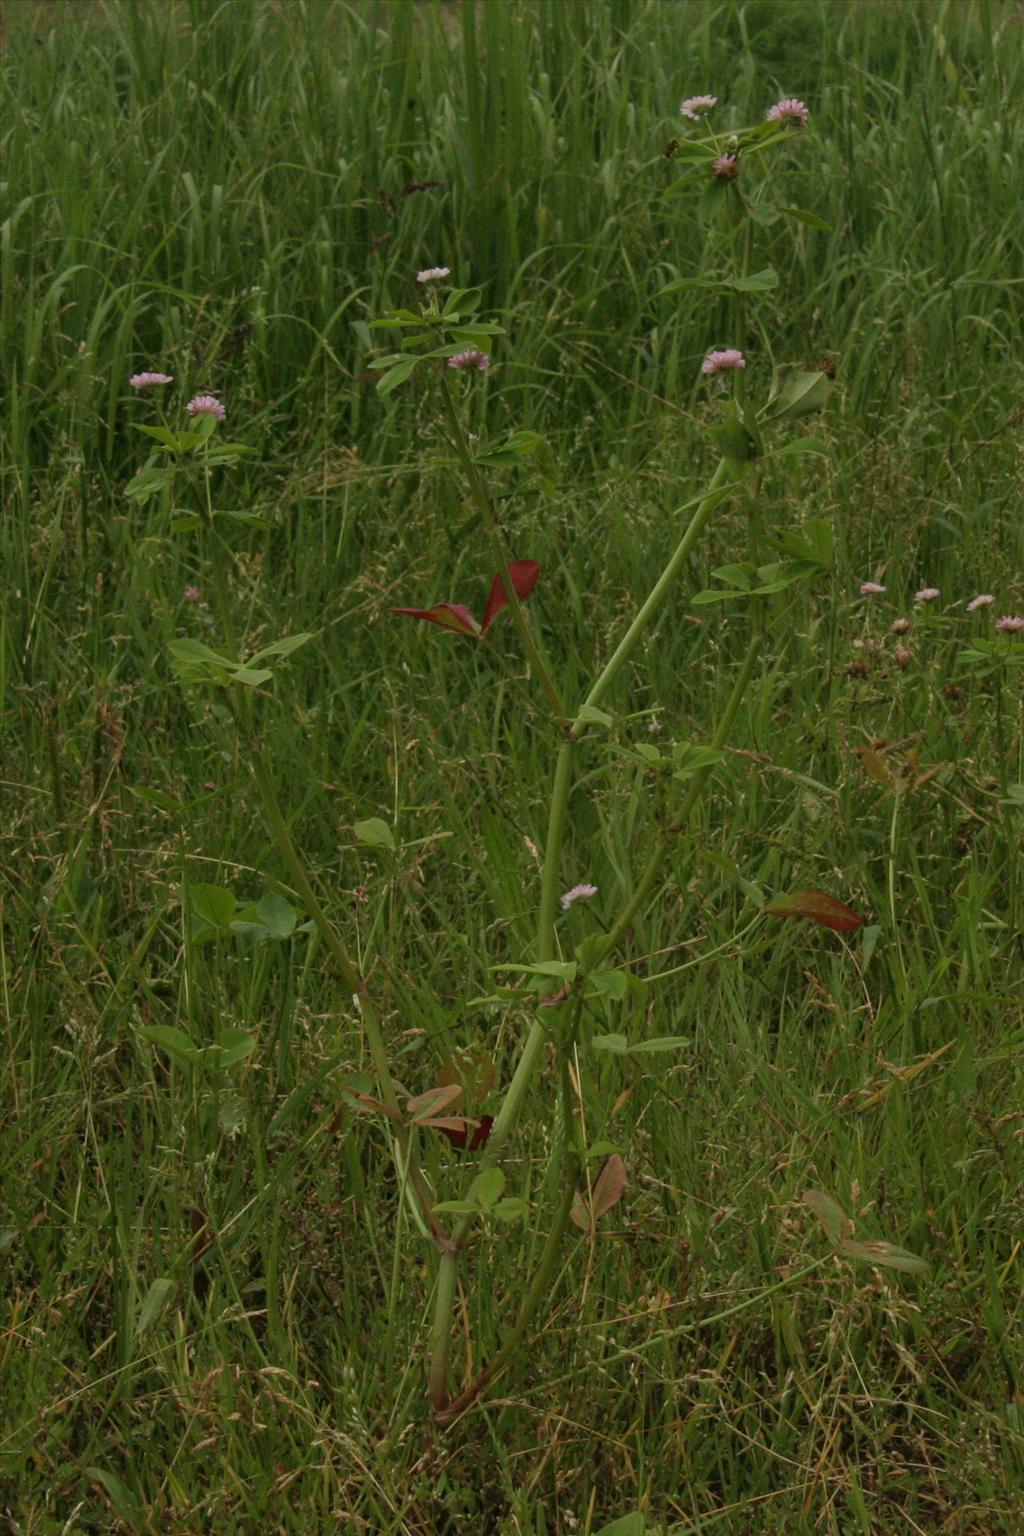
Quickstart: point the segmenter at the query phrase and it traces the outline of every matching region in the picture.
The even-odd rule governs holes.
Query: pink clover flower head
[[[224,421],[226,417],[226,412],[222,403],[211,395],[199,395],[191,399],[186,406],[187,413],[192,416],[211,415],[218,421]]]
[[[880,595],[886,592],[886,587],[875,582],[866,581],[861,583],[859,589],[860,595]]]
[[[994,594],[980,594],[966,604],[966,612],[971,613],[985,606],[991,605],[995,601]]]
[[[904,635],[911,629],[911,623],[906,617],[899,617],[890,625],[890,633],[897,635]]]
[[[795,98],[785,98],[772,105],[767,114],[767,120],[788,123],[794,123],[801,128],[806,126],[809,119],[809,110],[803,102]]]
[[[741,352],[736,349],[724,349],[710,352],[705,358],[701,366],[702,374],[710,375],[734,369],[745,368],[746,362]]]
[[[159,372],[148,371],[131,376],[129,383],[132,388],[137,391],[149,388],[154,386],[167,384],[173,381],[173,376],[169,376]]]
[[[915,603],[922,603],[934,601],[940,596],[940,589],[932,587],[925,587],[916,592],[914,599]]]
[[[593,884],[582,883],[575,886],[561,896],[560,903],[563,911],[569,910],[578,900],[592,898],[597,892],[598,888]]]
[[[436,280],[442,279],[446,277],[450,274],[450,268],[446,267],[435,267],[422,270],[417,273],[417,282],[424,284]]]
[[[906,669],[912,658],[912,654],[908,648],[900,646],[896,649],[894,654],[897,665],[902,669]]]
[[[473,368],[482,371],[490,367],[490,356],[478,349],[469,348],[448,358],[447,367],[455,369],[468,369]]]
[[[183,594],[184,600],[190,603],[195,603],[201,601],[201,593],[199,588],[193,585],[189,585],[184,588]]]
[[[700,115],[704,112],[710,111],[717,104],[717,97],[713,95],[698,95],[683,100],[680,106],[680,114],[692,121],[699,121]]]
[[[999,631],[1005,633],[1019,633],[1024,632],[1024,617],[1017,615],[1007,615],[996,619],[995,628]]]
[[[720,180],[729,181],[737,178],[739,158],[736,153],[725,153],[714,160],[712,164],[712,170],[715,177]]]

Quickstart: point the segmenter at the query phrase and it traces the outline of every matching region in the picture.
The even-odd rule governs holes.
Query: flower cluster
[[[187,413],[192,416],[207,415],[213,416],[217,421],[224,421],[226,417],[226,412],[223,404],[212,395],[200,395],[192,398],[186,406]]]
[[[709,376],[726,371],[745,368],[746,362],[741,352],[736,349],[724,349],[710,352],[705,358],[701,366],[702,373]]]
[[[575,886],[563,894],[560,899],[560,904],[563,911],[569,910],[578,900],[592,898],[597,892],[598,888],[593,884],[582,883]]]
[[[699,95],[684,99],[680,106],[681,115],[693,121],[698,121],[702,113],[712,110],[717,102],[717,97],[713,95]]]
[[[447,367],[455,369],[476,369],[482,371],[487,369],[490,365],[490,355],[474,348],[469,348],[448,358]]]
[[[142,372],[131,377],[128,382],[132,388],[137,391],[149,388],[154,386],[167,384],[173,381],[173,377],[159,372]]]
[[[772,106],[767,113],[767,120],[788,123],[794,123],[800,127],[806,127],[809,117],[809,110],[803,102],[795,98],[784,98]]]
[[[446,267],[435,267],[422,270],[417,273],[417,282],[424,284],[435,280],[439,280],[447,277],[450,273],[450,268]]]

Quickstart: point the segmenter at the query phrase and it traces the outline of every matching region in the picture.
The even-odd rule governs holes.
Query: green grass
[[[655,1531],[1012,1534],[1024,1523],[1021,1370],[1022,821],[1006,789],[1024,781],[1019,669],[988,678],[959,660],[965,642],[1024,605],[1020,479],[1024,258],[1017,189],[1024,146],[1021,16],[1014,4],[488,0],[482,4],[20,4],[6,14],[3,223],[0,228],[3,424],[2,800],[4,1299],[0,1510],[17,1536],[104,1532],[561,1536],[643,1507]],[[532,943],[555,740],[505,626],[486,648],[387,615],[389,605],[483,600],[492,569],[436,433],[430,395],[375,394],[368,320],[416,298],[415,270],[448,263],[510,331],[474,398],[480,430],[532,427],[553,444],[558,488],[504,475],[506,539],[545,568],[529,609],[569,697],[577,697],[656,578],[714,461],[700,357],[726,341],[727,311],[697,295],[658,296],[673,278],[717,272],[724,252],[685,198],[664,199],[681,96],[715,90],[723,123],[756,121],[779,95],[808,101],[813,131],[784,162],[780,201],[814,210],[827,230],[783,221],[759,232],[759,259],[783,278],[759,312],[783,362],[838,359],[834,401],[816,426],[833,457],[766,469],[757,502],[770,529],[827,516],[838,548],[832,577],[772,609],[770,656],[747,697],[728,757],[627,947],[638,975],[675,974],[590,1020],[576,1064],[584,1136],[622,1147],[630,1188],[590,1242],[574,1229],[532,1344],[479,1405],[444,1435],[430,1433],[423,1391],[434,1262],[401,1210],[383,1129],[347,1106],[340,1079],[367,1064],[358,1019],[313,938],[195,944],[186,918],[189,885],[214,882],[249,900],[289,885],[215,701],[171,681],[165,644],[183,633],[218,642],[200,549],[122,493],[145,456],[127,376],[145,366],[174,374],[172,417],[200,389],[225,399],[231,433],[260,450],[215,493],[269,521],[232,532],[232,602],[250,647],[305,629],[317,639],[285,664],[257,715],[294,834],[382,1009],[399,1079],[417,1092],[457,1045],[492,1051],[505,1082],[526,1026],[521,1011],[471,1004]],[[722,507],[673,601],[609,697],[615,746],[709,733],[746,646],[740,612],[687,606],[713,567],[746,551],[744,497]],[[642,771],[597,739],[584,746],[563,875],[600,893],[559,921],[566,950],[618,911],[658,833],[659,798]],[[505,1163],[510,1189],[534,1202],[527,1228],[477,1234],[461,1269],[455,1360],[468,1375],[493,1353],[535,1264],[555,1192],[545,1186],[554,1086],[546,1069]],[[889,1239],[930,1259],[922,1278],[834,1261],[800,1194],[810,1185],[835,1195],[866,1239]],[[871,940],[758,918],[750,890],[819,886],[867,916]],[[175,1067],[142,1030],[250,1030],[256,1051],[218,1081]],[[690,1038],[654,1070],[594,1052],[586,1040],[605,1031]],[[943,594],[914,624],[901,670],[887,627],[926,583]],[[393,858],[358,845],[353,823],[375,815],[397,830]],[[856,748],[873,744],[910,787],[897,793],[866,774]],[[448,1198],[459,1194],[458,1155],[438,1145],[426,1165]],[[978,591],[997,593],[999,609],[963,614]],[[863,578],[885,582],[884,599],[857,599]]]

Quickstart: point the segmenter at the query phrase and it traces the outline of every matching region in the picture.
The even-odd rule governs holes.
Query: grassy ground
[[[655,1531],[1012,1534],[1024,1525],[1021,834],[1020,670],[967,665],[964,644],[1024,605],[1020,479],[1024,30],[1018,4],[488,0],[482,5],[155,3],[8,7],[0,311],[5,409],[2,529],[4,1166],[2,1516],[15,1533],[589,1533],[638,1508]],[[537,1335],[483,1403],[441,1437],[429,1429],[423,1395],[431,1254],[401,1213],[384,1133],[343,1099],[341,1077],[367,1065],[359,1023],[312,936],[197,944],[186,919],[189,886],[214,882],[247,901],[290,886],[215,705],[170,680],[165,643],[184,633],[219,642],[200,545],[124,495],[155,407],[126,388],[142,366],[173,373],[172,404],[209,388],[226,401],[230,431],[260,453],[216,491],[267,520],[231,533],[233,611],[250,644],[313,629],[257,713],[294,834],[380,1001],[401,1081],[422,1090],[454,1047],[487,1048],[505,1080],[525,1024],[519,1011],[471,1003],[494,985],[488,967],[530,952],[554,741],[505,627],[488,649],[387,616],[388,605],[482,599],[490,570],[459,486],[439,455],[430,396],[379,398],[366,374],[374,313],[415,299],[415,269],[446,262],[509,327],[477,402],[480,428],[533,427],[553,444],[556,486],[508,475],[507,538],[545,569],[529,608],[571,696],[594,673],[678,539],[679,512],[713,467],[699,359],[723,338],[724,313],[699,295],[657,296],[674,277],[716,271],[719,252],[682,201],[662,200],[682,95],[715,90],[727,121],[756,121],[779,95],[807,101],[814,135],[788,160],[781,200],[814,210],[827,224],[762,230],[763,258],[783,274],[765,319],[785,361],[838,360],[836,392],[819,428],[833,457],[766,472],[758,501],[772,528],[828,517],[838,552],[831,577],[773,609],[770,648],[700,814],[628,944],[647,1000],[606,1002],[595,1031],[688,1036],[691,1049],[647,1067],[579,1047],[577,1107],[586,1139],[622,1148],[630,1187],[592,1241],[574,1229]],[[687,604],[712,567],[745,552],[746,505],[723,507],[668,612],[610,698],[615,746],[708,732],[745,645],[741,615]],[[566,949],[614,916],[656,834],[657,804],[643,769],[597,744],[573,800],[563,882],[594,881],[599,896],[560,919]],[[473,1240],[457,1305],[459,1374],[493,1353],[546,1230],[549,1075],[504,1163],[510,1187],[535,1203],[527,1227]],[[839,1199],[864,1239],[889,1239],[929,1258],[919,1278],[835,1260],[800,1195],[811,1185]],[[759,917],[756,898],[800,885],[831,891],[868,918],[849,938]],[[233,1071],[204,1076],[172,1060],[144,1031],[170,1026],[203,1043],[234,1027],[257,1043]],[[358,845],[353,824],[376,815],[395,827],[394,855]],[[459,1154],[440,1144],[427,1172],[452,1197]],[[888,625],[912,615],[903,667]]]

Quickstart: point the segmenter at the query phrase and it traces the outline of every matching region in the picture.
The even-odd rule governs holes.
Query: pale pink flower
[[[658,734],[662,729],[662,725],[656,718],[652,718],[648,723],[646,729],[649,734]]]
[[[922,603],[934,601],[940,596],[940,589],[932,587],[925,587],[916,592],[914,599],[915,603]]]
[[[193,585],[189,585],[184,588],[183,595],[186,602],[195,603],[201,601],[201,593],[199,588]]]
[[[684,100],[680,106],[680,111],[683,116],[693,121],[698,121],[702,112],[710,111],[717,104],[717,97],[713,95],[698,95]]]
[[[805,104],[796,98],[784,98],[772,106],[767,113],[767,121],[792,122],[801,127],[806,127],[809,117],[809,111]]]
[[[187,413],[192,416],[211,415],[218,421],[224,421],[226,417],[226,412],[222,403],[211,395],[199,395],[191,399],[186,406]]]
[[[478,370],[486,370],[490,365],[490,359],[489,355],[475,348],[469,348],[448,358],[447,363],[448,368],[461,369],[474,368]]]
[[[716,158],[712,163],[712,169],[714,176],[718,179],[726,181],[735,179],[738,174],[738,155],[734,153],[726,153]]]
[[[869,581],[861,582],[859,589],[860,595],[880,595],[885,593],[886,589],[883,585]]]
[[[902,647],[898,647],[894,653],[895,659],[898,665],[901,669],[905,669],[912,659],[912,654],[909,649]]]
[[[710,352],[705,358],[701,366],[701,371],[706,375],[712,375],[726,370],[745,368],[746,362],[741,352],[736,349],[724,349]]]
[[[575,886],[561,896],[560,903],[563,911],[568,910],[576,901],[593,897],[597,892],[598,888],[591,884],[582,883]]]
[[[995,627],[998,631],[1006,633],[1019,633],[1024,631],[1024,617],[1017,615],[1007,615],[996,620]]]
[[[907,618],[902,617],[895,620],[890,627],[890,632],[895,635],[904,635],[911,629],[911,623]]]
[[[966,612],[971,613],[982,607],[990,605],[995,602],[994,594],[980,594],[966,604]]]
[[[130,386],[136,391],[159,385],[167,384],[173,381],[173,377],[157,372],[150,371],[137,374],[132,376],[129,381]]]
[[[450,273],[449,267],[436,267],[422,270],[417,273],[417,281],[422,284],[447,277]]]

